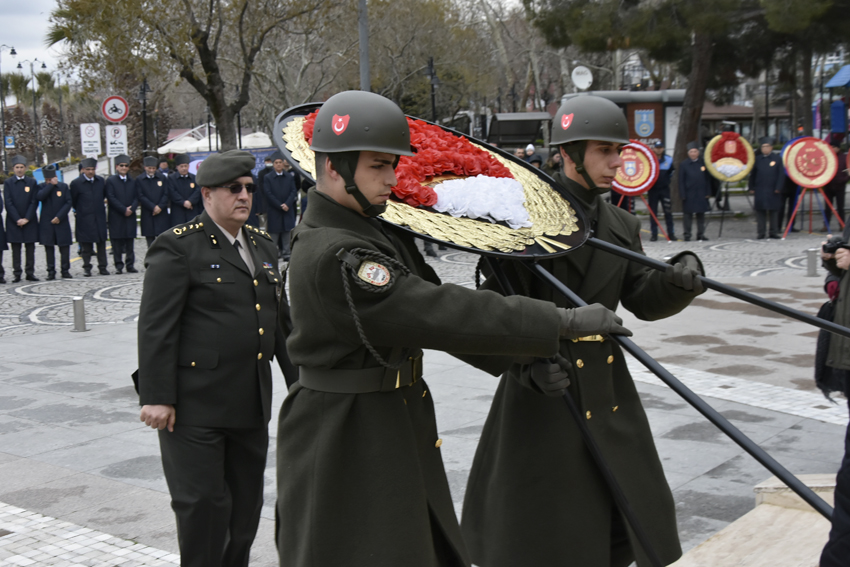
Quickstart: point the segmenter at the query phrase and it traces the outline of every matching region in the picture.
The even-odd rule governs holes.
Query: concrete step
[[[687,553],[673,567],[817,567],[820,553],[827,540],[830,523],[774,477],[755,487],[757,505],[754,509]],[[800,475],[800,479],[831,504],[833,500],[834,475]]]

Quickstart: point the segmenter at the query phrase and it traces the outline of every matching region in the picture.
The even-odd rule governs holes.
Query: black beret
[[[209,156],[200,164],[196,176],[196,182],[203,187],[217,187],[243,176],[252,176],[252,169],[257,165],[254,155],[248,152],[240,150],[230,150],[225,152]]]
[[[695,149],[699,149],[700,147],[699,143],[695,141],[694,141],[687,144],[687,150]]]
[[[125,155],[121,155],[115,156],[114,161],[115,165],[124,164],[128,164],[128,166],[131,161],[131,159],[129,156]]]
[[[152,156],[148,156],[143,159],[143,165],[146,167],[156,167],[159,163],[157,158]]]
[[[12,163],[12,165],[19,165],[17,164],[27,165],[27,161],[25,157],[21,155],[17,155],[13,158]]]
[[[759,139],[759,144],[762,145],[773,145],[774,142],[772,137],[768,136],[764,136]]]
[[[285,161],[283,155],[280,151],[276,151],[266,158],[267,159],[272,161],[273,162],[279,159]]]
[[[97,166],[97,160],[94,158],[87,158],[82,160],[81,159],[80,165],[81,163],[81,168],[96,168]]]
[[[185,164],[189,164],[191,161],[188,155],[186,154],[180,154],[175,157],[175,158],[174,162],[175,166]]]
[[[53,165],[42,168],[42,172],[46,181],[48,179],[54,178],[57,176],[55,168]]]

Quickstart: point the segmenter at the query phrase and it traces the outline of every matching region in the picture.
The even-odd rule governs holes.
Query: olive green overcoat
[[[357,394],[325,393],[294,384],[281,409],[277,436],[278,542],[281,567],[437,567],[470,565],[462,539],[442,462],[432,399],[424,379],[392,391]],[[476,355],[506,355],[490,370],[495,376],[509,367],[512,355],[553,356],[558,348],[559,317],[553,305],[524,297],[504,298],[493,292],[481,292],[449,284],[442,285],[408,238],[341,206],[321,192],[310,191],[310,207],[294,233],[289,278],[294,329],[286,344],[293,362],[303,368],[339,369],[342,381],[346,371],[380,366],[359,338],[344,292],[338,250],[366,249],[379,252],[404,264],[412,271],[408,276],[389,266],[393,285],[374,294],[351,283],[352,296],[368,339],[385,359],[395,346],[443,350],[469,359]]]
[[[462,514],[462,530],[474,563],[481,567],[513,567],[524,565],[539,567],[608,567],[619,563],[611,558],[612,514],[617,512],[605,482],[585,446],[563,400],[543,395],[532,388],[527,368],[516,365],[501,378],[476,454],[468,483]],[[681,555],[673,499],[657,454],[649,425],[620,347],[610,339],[602,341],[563,342],[561,352],[572,364],[570,391],[604,456],[663,561],[670,564]],[[613,310],[620,304],[643,320],[655,320],[675,314],[689,304],[695,294],[669,284],[663,274],[586,245],[560,258],[540,263],[588,303],[600,303]],[[602,202],[598,196],[595,237],[643,254],[639,236],[640,222],[626,211]],[[513,261],[505,265],[515,292],[569,306],[563,296]],[[638,566],[648,565],[642,550],[637,550]],[[632,533],[628,533],[633,549],[638,547]],[[559,175],[562,184],[572,183]]]

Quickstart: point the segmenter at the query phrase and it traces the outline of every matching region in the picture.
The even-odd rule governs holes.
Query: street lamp
[[[137,100],[142,104],[143,134],[143,155],[147,154],[148,147],[147,136],[147,118],[146,103],[147,93],[152,92],[147,82],[146,78],[144,78],[143,83],[140,88]]]
[[[2,80],[0,80],[0,130],[2,130],[3,143],[2,150],[2,154],[3,160],[2,164],[4,173],[8,171],[7,156],[5,140],[5,94],[2,85]],[[16,50],[13,48],[4,44],[0,46],[0,54],[1,56],[4,49],[10,49],[10,55],[14,58],[17,54]],[[0,76],[2,76],[2,71],[0,71]]]
[[[426,76],[428,76],[430,81],[430,91],[432,111],[432,122],[436,124],[437,120],[435,93],[436,87],[440,85],[441,83],[436,74],[433,57],[429,57],[428,65],[425,71]]]
[[[31,73],[33,100],[33,125],[35,136],[35,161],[37,167],[40,163],[39,144],[39,130],[37,113],[36,108],[36,81],[34,75],[34,66],[36,62],[42,62],[41,69],[47,69],[46,63],[37,59],[31,60],[25,60],[17,64],[17,69],[23,69],[22,63],[29,63],[31,68]]]

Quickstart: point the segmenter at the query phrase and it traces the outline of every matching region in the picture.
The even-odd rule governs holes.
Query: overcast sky
[[[0,32],[0,45],[5,45],[16,48],[17,56],[13,59],[9,54],[9,48],[3,48],[0,54],[0,69],[3,73],[14,72],[19,61],[37,59],[46,63],[49,71],[56,71],[59,58],[59,52],[56,48],[46,49],[45,44],[45,38],[50,11],[55,7],[55,0],[0,0],[0,18],[3,22]],[[29,75],[29,64],[24,64],[24,71]],[[36,71],[40,70],[40,63],[36,63]]]

